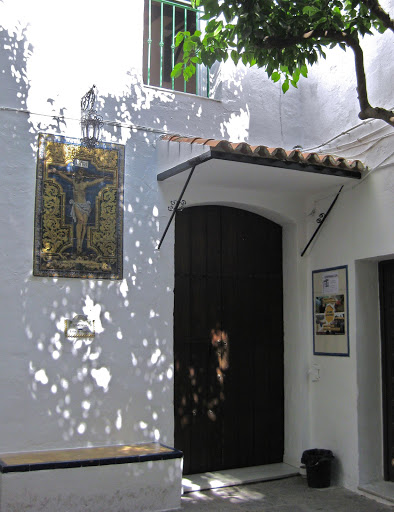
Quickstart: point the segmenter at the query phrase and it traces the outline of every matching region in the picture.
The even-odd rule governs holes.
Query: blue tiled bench
[[[125,445],[121,445],[102,447],[94,447],[60,450],[53,450],[0,455],[0,473],[35,471],[47,469],[72,468],[77,467],[96,466],[100,466],[112,464],[121,464],[180,458],[184,455],[180,451],[158,443],[145,443],[147,444]]]
[[[173,509],[180,506],[183,452],[158,443],[146,443],[144,444],[109,446],[59,450],[51,450],[10,454],[0,454],[0,512],[7,512],[21,510],[34,512],[73,511],[95,512],[125,510],[126,505],[132,511],[157,511]]]

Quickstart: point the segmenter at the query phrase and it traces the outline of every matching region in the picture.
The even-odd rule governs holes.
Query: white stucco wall
[[[3,23],[2,37],[5,49],[1,54],[2,63],[1,144],[3,150],[1,207],[5,221],[2,225],[2,274],[2,322],[5,327],[1,379],[10,392],[2,397],[3,424],[0,451],[8,451],[156,439],[172,444],[173,439],[172,390],[173,362],[172,355],[173,261],[171,231],[162,252],[153,250],[168,218],[167,200],[156,183],[157,163],[156,143],[161,134],[167,132],[193,134],[236,140],[262,140],[268,144],[282,144],[281,126],[275,123],[282,99],[275,85],[268,83],[267,101],[260,109],[270,119],[271,129],[261,133],[257,124],[250,138],[250,113],[256,85],[262,78],[255,73],[249,84],[244,70],[224,69],[221,102],[144,87],[142,83],[142,56],[143,2],[116,1],[109,10],[105,2],[71,2],[59,15],[47,0],[34,4],[22,0],[15,2],[6,1],[0,6]],[[68,279],[42,279],[31,276],[37,135],[40,131],[79,137],[80,98],[94,83],[99,86],[99,111],[107,119],[123,126],[105,125],[103,139],[126,144],[124,244],[124,281],[120,282]],[[93,344],[73,352],[62,336],[64,319],[83,312],[95,318],[99,328]],[[263,206],[256,192],[246,191],[243,198],[236,197],[238,204]],[[232,198],[222,191],[223,201],[228,203]],[[90,50],[89,38],[94,41],[94,51]],[[206,202],[215,202],[218,198],[212,195]],[[28,417],[30,429],[24,428]]]
[[[178,189],[157,183],[156,176],[162,164],[158,138],[166,132],[293,148],[297,143],[304,147],[319,144],[359,124],[351,61],[342,51],[329,53],[327,61],[310,71],[310,78],[283,96],[279,85],[267,81],[264,72],[234,68],[230,62],[221,68],[220,101],[160,90],[142,85],[143,0],[104,2],[68,2],[66,8],[54,9],[52,1],[5,0],[0,6],[2,48],[0,84],[1,212],[0,318],[2,327],[0,369],[1,397],[0,452],[159,440],[173,444],[173,354],[172,350],[173,285],[173,231],[172,227],[160,252],[154,250],[169,216],[167,205]],[[223,204],[238,206],[264,215],[283,225],[284,238],[285,384],[286,423],[285,460],[298,466],[302,450],[316,446],[332,448],[337,457],[337,481],[351,488],[378,475],[382,458],[376,457],[373,471],[368,472],[366,458],[358,455],[369,442],[381,443],[368,421],[368,405],[380,401],[379,344],[375,263],[358,262],[394,255],[391,223],[394,186],[392,160],[383,161],[392,154],[392,130],[380,122],[368,122],[322,148],[326,152],[360,158],[372,168],[383,165],[359,185],[346,187],[317,239],[302,260],[299,255],[314,230],[316,215],[327,208],[333,198],[331,191],[302,203],[291,197],[275,196],[262,190],[218,188],[189,188],[187,204]],[[99,111],[107,122],[102,139],[126,145],[124,235],[124,278],[122,282],[70,279],[45,279],[32,277],[33,224],[37,135],[43,132],[79,137],[80,97],[95,83],[99,90]],[[312,357],[311,270],[347,264],[349,268],[350,358]],[[371,103],[390,105],[393,48],[387,45],[389,35],[379,36],[378,47],[385,52],[383,72],[378,74],[371,38],[364,41],[370,74]],[[85,347],[73,352],[62,335],[64,319],[83,312],[96,318],[97,335],[89,350]],[[361,302],[361,311],[371,311],[371,336],[365,336],[358,306]],[[321,366],[321,381],[312,383],[307,371],[314,361]],[[374,299],[362,300],[370,281]],[[369,390],[366,404],[359,392],[363,389]]]
[[[356,151],[364,154],[364,161],[369,167],[370,174],[361,182],[344,188],[308,257],[311,270],[348,264],[350,358],[313,357],[311,361],[320,364],[321,380],[310,387],[312,419],[311,434],[312,445],[330,446],[337,455],[338,476],[345,485],[354,488],[360,483],[381,479],[383,474],[381,363],[377,261],[393,257],[394,251],[391,220],[394,206],[393,168],[392,129],[379,122],[371,123],[368,135],[363,126],[351,133],[357,148],[348,149],[348,157]],[[323,198],[315,203],[316,213],[310,217],[309,225],[310,232],[316,225],[313,221],[321,211],[325,211],[332,200],[332,196]],[[334,143],[348,142],[349,136],[343,136]]]

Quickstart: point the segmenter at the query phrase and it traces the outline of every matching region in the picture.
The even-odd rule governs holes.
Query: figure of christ
[[[86,235],[88,219],[92,208],[90,201],[87,201],[85,192],[87,188],[102,182],[106,179],[106,176],[88,181],[80,168],[71,176],[62,171],[58,170],[53,166],[49,166],[48,173],[56,174],[68,182],[72,184],[73,194],[73,199],[69,201],[72,205],[71,214],[76,227],[76,237],[77,245],[76,250],[77,254],[81,254],[84,239]]]

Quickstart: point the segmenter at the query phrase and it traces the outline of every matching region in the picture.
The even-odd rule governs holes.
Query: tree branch
[[[368,98],[364,65],[363,52],[358,40],[354,37],[347,35],[344,41],[353,50],[355,58],[355,64],[357,84],[357,90],[359,102],[361,110],[358,117],[363,120],[371,118],[376,119],[380,119],[394,127],[394,112],[378,107],[372,107],[369,102]]]
[[[359,102],[361,110],[362,111],[372,108],[369,102],[368,98],[365,72],[363,55],[363,51],[359,43],[358,39],[348,36],[345,41],[348,46],[352,48],[355,58],[355,66],[357,82],[357,89]]]
[[[357,84],[357,90],[360,109],[359,118],[363,120],[371,118],[376,119],[380,119],[394,127],[394,112],[380,107],[372,107],[369,102],[368,97],[364,64],[363,51],[356,36],[341,32],[312,30],[301,35],[284,38],[273,36],[264,38],[259,46],[260,48],[269,49],[277,48],[282,49],[299,44],[305,43],[309,38],[318,39],[329,39],[330,41],[343,42],[353,50],[355,58],[355,64]]]
[[[390,16],[381,6],[378,0],[363,0],[362,3],[369,8],[372,13],[382,22],[384,26],[394,32],[394,20]]]

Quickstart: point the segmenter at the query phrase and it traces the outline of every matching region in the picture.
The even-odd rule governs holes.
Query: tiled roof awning
[[[301,205],[312,196],[334,190],[338,197],[338,185],[341,189],[347,183],[361,178],[365,166],[358,160],[352,161],[326,154],[308,153],[295,149],[287,151],[279,147],[253,146],[246,143],[232,143],[225,140],[220,140],[184,137],[173,135],[166,135],[160,140],[161,156],[158,163],[165,169],[158,173],[156,180],[183,187],[177,201],[172,201],[173,205],[170,209],[172,213],[158,246],[160,248],[174,216],[180,205],[190,181],[199,193],[199,201],[202,196],[200,191],[219,191],[225,194],[225,201],[232,197],[234,202],[234,191],[250,194],[258,192],[260,205],[264,201],[264,207],[279,214],[278,205],[287,219],[299,214],[293,210],[284,211],[288,206]]]
[[[311,173],[347,178],[360,179],[364,166],[362,162],[358,160],[353,161],[331,155],[314,153],[308,153],[295,149],[287,151],[280,147],[270,148],[262,145],[254,146],[244,143],[233,143],[223,140],[183,137],[175,135],[162,136],[162,140],[184,145],[205,147],[199,155],[190,158],[158,174],[158,180],[163,181],[192,167],[213,159],[231,161],[275,168],[289,169]]]

